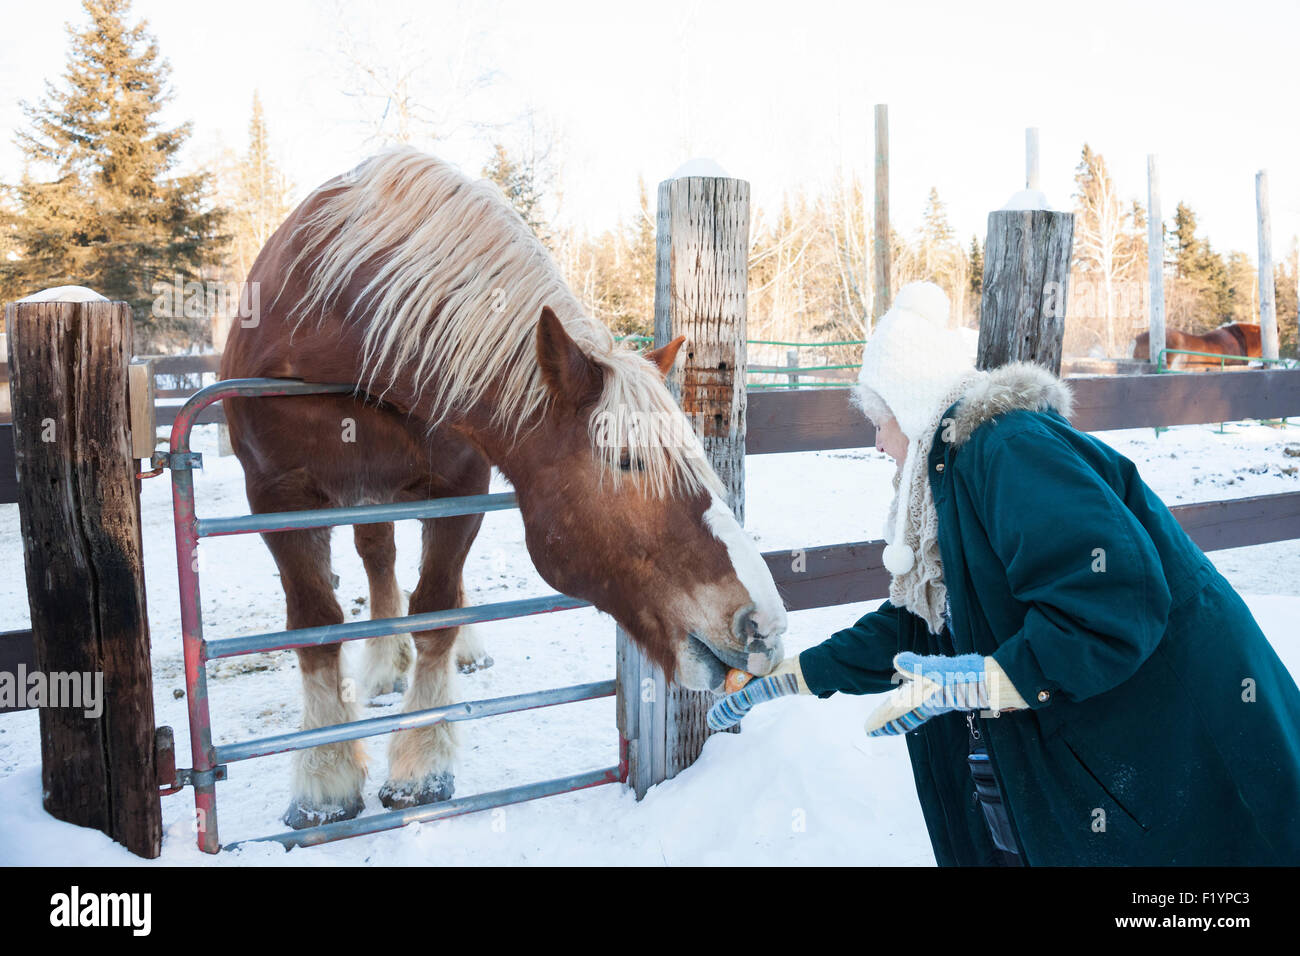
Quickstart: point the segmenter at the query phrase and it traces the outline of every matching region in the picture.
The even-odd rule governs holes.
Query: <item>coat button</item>
[[[936,472],[943,472],[945,467],[944,463],[941,462],[936,465]]]
[[[1038,693],[1037,698],[1039,702],[1047,702],[1050,698],[1050,692],[1046,690],[1040,690]]]

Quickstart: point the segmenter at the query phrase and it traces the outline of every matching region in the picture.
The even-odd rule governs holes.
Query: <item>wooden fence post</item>
[[[1060,374],[1073,230],[1073,214],[1046,210],[998,210],[990,213],[985,247],[980,329],[977,351],[977,366],[982,369],[994,368],[1014,361],[1033,361],[1050,369],[1055,374]]]
[[[140,856],[155,857],[160,854],[162,830],[154,751],[154,717],[137,480],[130,425],[128,382],[132,326],[130,306],[121,302],[12,303],[6,309],[20,518],[36,664],[52,691],[56,685],[80,700],[49,700],[40,709],[44,808],[58,819],[101,830]]]
[[[887,311],[891,301],[890,282],[891,239],[889,217],[889,169],[888,108],[886,104],[877,104],[874,109],[875,137],[874,221],[873,230],[873,266],[872,329],[877,320]]]
[[[1271,226],[1267,172],[1261,169],[1256,176],[1259,264],[1259,297],[1262,358],[1276,360],[1279,356],[1279,335],[1277,322],[1272,255]]]
[[[727,491],[728,503],[743,524],[746,402],[746,345],[749,184],[742,180],[718,177],[685,177],[663,181],[658,190],[655,322],[656,348],[681,334],[687,339],[667,384],[702,440],[705,452]],[[710,693],[667,687],[663,675],[619,633],[620,727],[628,743],[629,783],[641,797],[650,786],[674,776],[695,761],[709,733],[704,719],[714,699]]]
[[[1166,336],[1163,275],[1165,245],[1157,162],[1155,155],[1148,155],[1148,238],[1147,242],[1149,286],[1149,362],[1158,368],[1161,354],[1166,347]]]
[[[1040,142],[1039,129],[1035,127],[1026,128],[1026,190],[1037,191],[1041,190],[1040,179]]]

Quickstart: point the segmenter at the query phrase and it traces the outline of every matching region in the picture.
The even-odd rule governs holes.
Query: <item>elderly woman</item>
[[[1016,363],[987,373],[974,370],[959,335],[947,329],[948,300],[928,282],[903,288],[864,350],[857,402],[877,428],[877,447],[899,463],[883,558],[891,577],[889,599],[877,610],[715,705],[709,719],[716,727],[735,723],[753,704],[784,694],[886,694],[866,725],[871,735],[904,734],[936,860],[942,865],[1300,864],[1300,692],[1239,597],[1122,455],[1069,425],[1070,392],[1060,380],[1037,366]]]

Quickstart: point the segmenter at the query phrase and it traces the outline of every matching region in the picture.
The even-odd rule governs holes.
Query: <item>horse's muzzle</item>
[[[784,655],[782,636],[785,628],[764,634],[752,609],[739,613],[735,621],[735,636],[743,648],[743,663],[732,664],[750,673],[761,676],[771,672],[783,661]]]

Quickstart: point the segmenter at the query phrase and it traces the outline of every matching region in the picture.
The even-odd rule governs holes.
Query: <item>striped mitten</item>
[[[780,697],[809,692],[803,680],[797,656],[784,661],[772,674],[752,680],[740,690],[720,699],[712,706],[707,715],[707,723],[710,729],[718,731],[734,726],[756,705]]]
[[[922,656],[908,651],[895,656],[894,665],[901,682],[868,717],[865,728],[869,736],[897,735],[909,732],[933,717],[955,710],[973,711],[990,708],[989,685],[986,663],[989,659],[977,654],[954,656]]]

